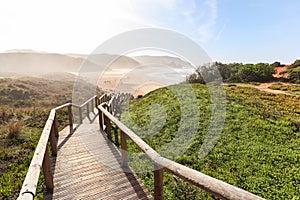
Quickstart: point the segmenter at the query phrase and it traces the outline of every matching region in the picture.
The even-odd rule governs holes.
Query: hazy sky
[[[179,32],[191,38],[204,48],[210,57],[214,60],[226,62],[270,62],[279,61],[283,63],[290,63],[300,57],[300,19],[299,15],[300,1],[296,0],[188,0],[85,0],[78,1],[55,0],[11,0],[0,2],[0,51],[3,52],[10,49],[30,49],[41,51],[63,53],[80,53],[89,54],[104,41],[119,33],[137,28],[150,27],[156,27],[165,28]]]

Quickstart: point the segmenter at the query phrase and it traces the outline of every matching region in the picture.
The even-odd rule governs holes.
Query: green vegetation
[[[209,66],[206,65],[198,67],[194,73],[186,77],[187,82],[192,83],[204,83],[212,81],[217,78],[222,77],[224,82],[265,82],[269,81],[274,80],[273,74],[275,73],[273,65],[270,65],[266,63],[249,64],[235,63],[225,64],[218,62],[216,62]]]
[[[211,65],[206,65],[200,66],[196,69],[194,73],[186,77],[186,81],[189,83],[203,83],[210,82],[222,76],[223,81],[228,83],[239,82],[245,83],[246,82],[257,82],[259,83],[271,81],[276,81],[276,80],[294,83],[300,83],[300,60],[296,60],[295,62],[290,65],[287,69],[277,74],[275,72],[275,68],[284,67],[286,66],[279,63],[281,62],[275,62],[271,64],[265,63],[250,64],[236,63],[230,63],[226,64],[219,62],[212,63]],[[274,73],[275,74],[277,78],[273,77]]]
[[[231,87],[226,87],[226,119],[222,133],[214,149],[204,158],[199,158],[199,151],[204,140],[210,121],[211,113],[210,96],[206,86],[202,84],[193,84],[196,100],[186,96],[187,84],[180,84],[157,90],[131,102],[129,111],[123,113],[120,117],[124,122],[151,146],[163,155],[182,164],[268,199],[300,199],[300,98],[294,95],[276,95],[263,92],[253,88]],[[16,199],[19,193],[35,148],[51,108],[69,101],[72,93],[73,79],[61,80],[48,80],[39,78],[21,77],[10,78],[4,77],[0,80],[0,183],[0,199]],[[255,85],[262,81],[272,80],[270,75],[278,64],[270,65],[261,63],[256,65],[232,64],[217,64],[218,68],[223,79],[229,82],[251,82]],[[167,199],[214,199],[212,196],[192,186],[171,174],[165,172],[164,181],[164,192]],[[134,157],[130,158],[130,164],[141,176],[148,189],[153,192],[153,176],[151,163],[145,156],[139,155],[138,162]],[[197,133],[183,154],[176,156],[178,152],[165,151],[165,147],[176,138],[179,129],[188,134],[197,125]],[[277,84],[269,87],[273,89],[285,90],[298,94],[300,86],[294,85],[289,86]],[[205,67],[204,72],[208,75],[208,80],[213,81],[216,73],[214,68]],[[40,199],[45,188],[43,184],[43,175],[41,175],[37,198]],[[130,141],[127,148],[131,152],[141,153]],[[63,127],[67,116],[59,115],[58,123]],[[196,110],[191,105],[196,105],[200,112],[200,118],[195,118],[193,114]],[[193,82],[202,83],[201,78],[198,80],[200,71],[195,73]],[[296,70],[298,65],[296,64],[287,70]],[[180,124],[181,120],[189,121],[189,124]],[[114,141],[119,144],[117,137],[113,137]],[[184,105],[178,99],[185,99]],[[183,137],[179,142],[188,139]],[[118,130],[114,126],[112,131]],[[176,91],[176,95],[172,92]]]
[[[226,87],[227,96],[226,101],[226,119],[221,136],[213,150],[204,158],[199,158],[199,152],[207,130],[210,118],[210,99],[206,86],[201,84],[194,84],[193,86],[198,102],[197,102],[201,115],[197,134],[185,153],[174,159],[184,165],[268,199],[300,199],[300,101],[300,97],[289,95],[277,95],[263,92],[253,88],[231,87]],[[175,96],[172,91],[185,96],[187,88],[184,83],[166,88],[158,89],[131,103],[129,111],[122,114],[122,121],[147,142],[150,146],[159,151],[174,139],[180,127],[179,121],[186,116],[182,116],[183,109],[189,109],[188,107],[182,106],[178,103],[179,96]],[[169,173],[165,173],[164,182],[164,192],[167,199],[215,199],[212,196],[188,184]],[[132,160],[130,164],[136,171],[141,171],[140,175],[150,191],[153,191],[153,173],[144,169],[151,169],[150,162],[140,154],[139,161]],[[133,144],[129,144],[127,149],[131,152],[139,152]],[[156,107],[151,113],[149,109],[158,103],[161,107]],[[195,123],[192,114],[189,121],[191,126]],[[182,127],[188,131],[190,127]],[[189,103],[189,97],[185,97]],[[162,126],[160,121],[165,122]]]
[[[276,90],[286,91],[290,93],[290,94],[299,95],[300,95],[300,85],[288,85],[280,83],[275,83],[277,84],[274,84],[268,87],[271,89]]]
[[[285,80],[289,82],[296,83],[300,83],[300,60],[297,60],[289,66],[287,70],[283,71],[282,74],[287,73],[288,75],[288,76]]]
[[[0,199],[16,199],[18,196],[29,165],[32,158],[34,149],[37,144],[41,131],[40,129],[30,128],[23,128],[20,132],[19,137],[15,138],[7,138],[3,135],[1,135],[0,140],[0,147],[1,169],[0,180],[1,184],[0,193]],[[38,195],[37,197],[38,199],[42,198],[42,194],[45,188],[43,184],[43,176],[41,176],[39,186],[37,191]]]
[[[72,93],[73,83],[73,79],[63,78],[61,80],[49,80],[41,78],[25,77],[19,76],[14,78],[8,77],[4,77],[0,79],[0,170],[0,199],[16,199],[20,191],[36,146],[48,116],[51,108],[62,104],[69,101]],[[40,175],[40,181],[37,192],[37,199],[42,199],[45,188],[43,181],[43,174]],[[58,117],[59,126],[65,126],[66,118],[62,112]]]
[[[41,78],[27,77],[20,77],[16,78],[6,78],[0,79],[0,86],[1,84],[0,93],[0,105],[4,105],[9,106],[12,108],[17,108],[40,107],[51,107],[65,101],[70,99],[71,97],[73,85],[73,80],[59,81],[49,80]]]

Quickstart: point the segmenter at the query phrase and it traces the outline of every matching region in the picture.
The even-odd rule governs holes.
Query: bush
[[[7,126],[7,138],[10,139],[18,138],[21,133],[23,126],[23,121],[10,121]]]
[[[225,64],[218,62],[212,63],[214,64],[200,66],[196,69],[194,73],[186,77],[186,82],[191,83],[200,83],[202,84],[215,81],[221,81],[217,79],[221,78],[226,82],[265,82],[270,81],[274,79],[273,75],[275,72],[273,66],[266,63],[248,64],[237,63]]]
[[[220,71],[217,65],[219,63],[212,63],[214,64],[209,64],[203,65],[198,67],[193,74],[187,76],[186,78],[186,82],[191,83],[198,83],[202,84],[213,83],[220,83],[221,80],[219,79],[223,79],[224,74],[220,74]]]

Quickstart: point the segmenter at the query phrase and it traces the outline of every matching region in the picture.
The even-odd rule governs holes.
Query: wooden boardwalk
[[[136,174],[129,169],[124,170],[121,166],[121,156],[119,151],[114,144],[109,141],[103,132],[99,130],[99,124],[93,123],[94,124],[82,123],[74,133],[70,133],[69,128],[67,127],[59,133],[58,144],[58,151],[56,159],[52,161],[54,173],[54,189],[52,194],[45,195],[45,199],[117,199],[153,199],[151,195]]]
[[[264,200],[263,198],[224,182],[165,158],[159,154],[137,135],[111,114],[116,112],[115,106],[118,102],[132,97],[130,95],[124,94],[113,96],[105,94],[99,98],[95,95],[81,105],[77,105],[72,103],[67,103],[52,109],[47,120],[29,167],[19,195],[18,200],[34,200],[42,169],[44,176],[44,180],[48,193],[44,195],[44,199],[108,199],[112,200],[127,199],[153,199],[153,198],[136,174],[128,167],[123,168],[120,163],[127,164],[126,142],[128,137],[153,163],[154,171],[154,200],[163,200],[163,193],[164,171],[167,171],[187,182],[211,194],[220,199],[237,200]],[[64,128],[59,134],[57,127],[57,110],[68,109],[69,127]],[[112,123],[120,130],[121,154],[115,145],[107,138],[111,138],[111,125]],[[80,127],[79,125],[75,128],[72,109],[78,109]],[[51,147],[52,159],[49,155],[49,147]],[[99,121],[96,120],[98,112],[99,110]],[[98,122],[93,124],[93,120]],[[86,117],[84,121],[82,119]]]

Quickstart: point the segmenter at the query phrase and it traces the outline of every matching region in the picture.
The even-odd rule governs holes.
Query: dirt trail
[[[236,86],[243,87],[249,87],[259,89],[259,90],[264,91],[269,93],[278,94],[292,95],[294,95],[286,91],[276,90],[274,90],[267,87],[269,87],[274,84],[277,83],[279,83],[283,85],[294,85],[290,83],[276,82],[269,82],[267,83],[263,83],[259,85],[255,85],[249,84],[239,83],[235,84]]]

